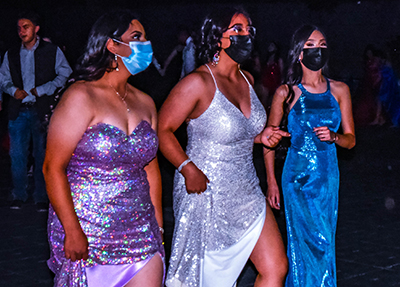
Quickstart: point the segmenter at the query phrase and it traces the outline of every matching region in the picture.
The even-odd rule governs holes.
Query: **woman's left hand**
[[[283,137],[290,137],[290,133],[280,130],[279,127],[269,126],[265,128],[261,134],[261,141],[266,147],[271,148],[275,147],[280,141]]]
[[[332,132],[328,127],[324,126],[320,127],[317,127],[313,129],[314,132],[319,139],[321,141],[334,142],[336,136],[335,132]]]

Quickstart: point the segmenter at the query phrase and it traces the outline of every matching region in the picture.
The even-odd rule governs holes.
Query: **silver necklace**
[[[127,84],[126,86],[125,93],[123,97],[120,94],[111,84],[110,82],[109,85],[114,91],[117,95],[122,101],[125,105],[128,113],[130,112],[130,110],[128,106],[126,101],[125,100],[127,96]]]

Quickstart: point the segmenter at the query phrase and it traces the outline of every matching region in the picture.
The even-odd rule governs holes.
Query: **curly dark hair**
[[[288,66],[286,78],[285,82],[289,89],[289,93],[287,99],[284,104],[284,109],[286,117],[289,112],[289,107],[294,99],[294,95],[293,86],[300,83],[303,75],[301,63],[299,61],[299,57],[303,49],[304,45],[309,38],[312,33],[317,30],[322,33],[326,40],[324,32],[316,26],[312,25],[304,25],[296,30],[292,37],[290,49],[288,53]],[[322,73],[326,75],[328,70],[327,64],[322,68]]]
[[[241,7],[227,7],[222,9],[219,9],[209,15],[205,20],[202,26],[201,31],[201,41],[198,49],[198,53],[199,63],[203,64],[208,63],[212,61],[213,57],[216,52],[221,50],[220,46],[221,42],[222,35],[229,27],[229,25],[233,16],[239,14],[243,14],[247,19],[250,26],[252,22],[247,12]]]
[[[100,79],[107,71],[113,70],[112,63],[115,56],[107,49],[106,45],[109,38],[120,40],[125,31],[127,31],[132,20],[139,18],[131,11],[123,9],[119,10],[115,10],[102,15],[95,23],[91,29],[85,51],[78,61],[75,71],[71,78],[72,82],[80,80],[93,81]]]

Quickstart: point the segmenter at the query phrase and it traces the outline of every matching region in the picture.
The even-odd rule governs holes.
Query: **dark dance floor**
[[[351,151],[339,151],[341,178],[339,213],[336,248],[337,252],[337,275],[339,287],[361,286],[365,287],[400,286],[400,129],[385,127],[369,127],[357,130],[357,147]],[[52,286],[52,273],[47,269],[46,260],[49,255],[46,233],[46,214],[36,212],[31,200],[20,210],[10,210],[8,197],[11,186],[8,154],[3,149],[0,153],[0,275],[0,286],[18,286],[41,287]],[[255,275],[253,267],[248,263],[241,276],[238,287],[253,286]],[[167,205],[165,209],[166,247],[170,242],[172,223],[172,208]],[[277,219],[281,229],[284,225],[283,217],[279,215]],[[167,203],[172,202],[166,198]]]

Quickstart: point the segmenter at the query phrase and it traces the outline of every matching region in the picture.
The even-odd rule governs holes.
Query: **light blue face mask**
[[[150,41],[143,42],[139,41],[133,41],[129,42],[129,45],[125,43],[115,39],[112,40],[122,44],[126,45],[130,47],[132,52],[129,57],[125,57],[115,54],[121,58],[125,66],[129,72],[133,75],[137,74],[143,71],[151,64],[152,60],[153,53],[152,46]]]

